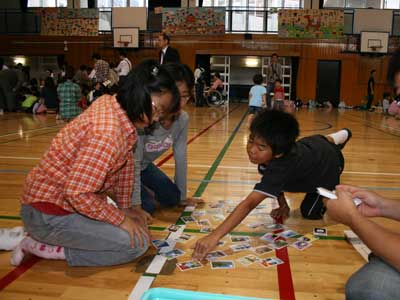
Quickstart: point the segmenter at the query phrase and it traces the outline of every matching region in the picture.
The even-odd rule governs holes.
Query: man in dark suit
[[[158,39],[160,50],[161,48],[159,55],[159,60],[160,64],[163,64],[171,62],[178,63],[180,62],[180,57],[179,52],[175,49],[169,46],[170,38],[167,34],[163,33],[159,35]]]

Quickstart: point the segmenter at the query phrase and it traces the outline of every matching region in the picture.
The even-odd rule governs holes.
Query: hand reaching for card
[[[192,256],[196,260],[200,261],[205,258],[208,253],[215,249],[217,245],[219,240],[218,238],[213,236],[213,233],[209,235],[200,239],[196,242]]]
[[[279,206],[281,207],[272,210],[270,214],[271,217],[275,219],[281,218],[283,219],[287,219],[289,216],[290,209],[289,206],[285,205],[283,206]]]

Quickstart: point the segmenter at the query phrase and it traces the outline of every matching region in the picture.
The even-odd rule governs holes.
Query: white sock
[[[329,135],[327,135],[333,139],[335,144],[338,145],[342,144],[347,140],[349,135],[347,130],[341,130],[339,131]]]
[[[11,264],[15,266],[20,265],[24,257],[28,252],[42,258],[49,259],[61,260],[65,260],[64,248],[60,246],[54,246],[42,243],[35,240],[30,237],[25,237],[21,242],[14,250],[12,254],[11,260]]]
[[[22,241],[25,236],[25,233],[23,227],[19,226],[20,227],[8,228],[4,228],[0,229],[0,250],[4,250],[8,251],[12,250],[17,247],[18,244]]]

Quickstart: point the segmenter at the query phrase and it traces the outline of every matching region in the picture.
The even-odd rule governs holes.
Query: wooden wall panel
[[[350,105],[358,105],[362,103],[366,94],[369,70],[373,68],[377,69],[376,82],[376,100],[380,99],[383,92],[390,89],[386,82],[386,73],[388,60],[387,56],[375,58],[353,54],[343,54],[344,45],[342,41],[332,40],[313,40],[281,39],[276,36],[264,35],[252,35],[252,40],[245,40],[243,34],[228,34],[221,36],[174,36],[170,44],[179,50],[183,62],[194,68],[196,54],[246,55],[269,56],[275,52],[282,56],[294,56],[299,57],[299,67],[297,87],[297,94],[302,100],[314,99],[316,93],[317,71],[317,60],[341,60],[341,87],[340,98]],[[92,37],[66,37],[32,36],[0,36],[0,55],[60,55],[65,54],[67,62],[76,68],[83,64],[92,65],[91,56],[95,51],[110,61],[119,62],[118,52],[111,47],[111,35]],[[130,51],[128,55],[134,65],[146,58],[158,58],[158,49],[141,49]],[[64,52],[64,39],[68,42],[68,51]]]

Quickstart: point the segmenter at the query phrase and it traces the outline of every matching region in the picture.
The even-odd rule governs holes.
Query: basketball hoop
[[[384,47],[381,46],[370,46],[370,48],[372,52],[376,52],[382,48]]]
[[[127,48],[130,42],[128,41],[118,41],[118,45],[119,44],[121,48]]]

